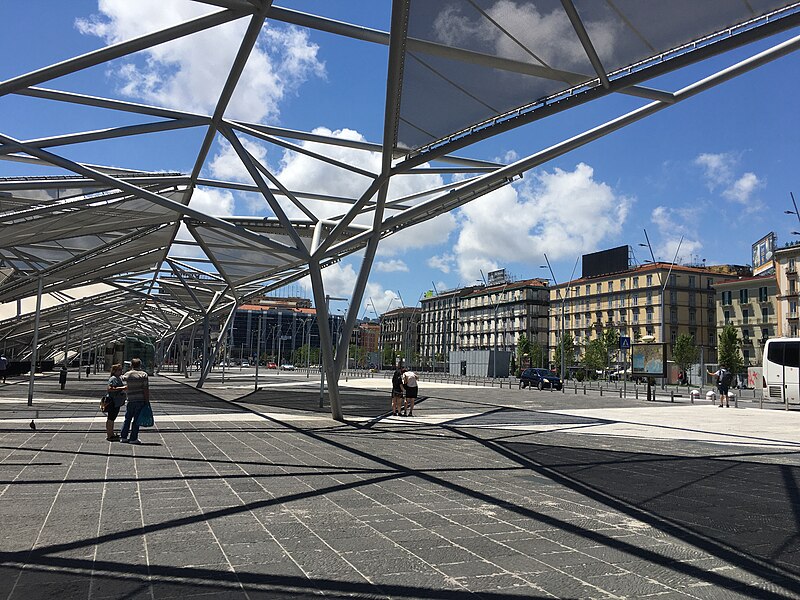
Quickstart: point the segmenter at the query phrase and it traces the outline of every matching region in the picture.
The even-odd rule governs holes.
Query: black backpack
[[[720,382],[722,386],[730,387],[733,379],[733,374],[726,369],[722,369],[720,376]]]

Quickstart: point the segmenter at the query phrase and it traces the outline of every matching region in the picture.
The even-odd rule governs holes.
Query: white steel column
[[[36,304],[33,339],[32,343],[31,362],[30,376],[29,380],[27,406],[32,406],[33,402],[33,397],[34,381],[36,368],[36,364],[38,360],[38,347],[39,329],[41,306],[41,302],[43,283],[43,278],[40,274],[38,280],[37,297]]]

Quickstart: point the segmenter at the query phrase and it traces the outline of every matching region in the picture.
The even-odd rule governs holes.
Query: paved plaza
[[[330,420],[327,404],[319,409],[319,382],[300,374],[270,372],[253,391],[252,375],[232,372],[223,384],[217,373],[201,392],[181,377],[154,377],[152,384],[156,427],[142,430],[140,447],[107,442],[98,403],[106,379],[99,374],[78,382],[72,373],[66,391],[59,390],[55,374],[36,379],[34,407],[27,407],[27,382],[19,380],[0,387],[0,512],[2,516],[0,599],[71,598],[167,599],[180,597],[294,599],[313,597],[430,599],[591,598],[800,598],[800,413],[741,401],[739,408],[719,409],[707,403],[657,402],[606,396],[423,383],[414,418],[388,417],[390,382],[380,377],[341,382],[346,423]]]

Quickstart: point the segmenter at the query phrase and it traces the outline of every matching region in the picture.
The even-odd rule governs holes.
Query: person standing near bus
[[[719,407],[723,407],[723,400],[725,407],[729,407],[728,393],[732,379],[732,372],[727,369],[723,366],[720,366],[718,370],[714,372],[707,371],[709,375],[717,377],[717,388],[720,396]]]

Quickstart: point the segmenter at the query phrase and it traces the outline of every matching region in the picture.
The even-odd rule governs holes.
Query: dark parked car
[[[535,387],[541,390],[546,387],[558,390],[562,390],[562,383],[560,377],[547,369],[539,368],[529,368],[524,370],[520,376],[519,383],[520,389],[530,386]]]

